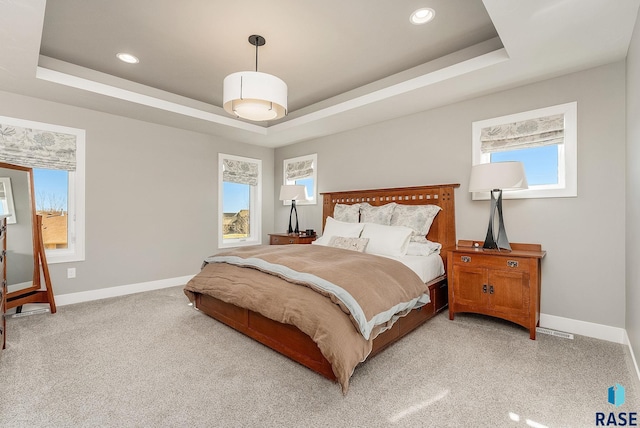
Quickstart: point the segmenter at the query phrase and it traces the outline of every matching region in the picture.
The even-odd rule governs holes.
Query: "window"
[[[477,122],[472,125],[473,140],[472,164],[508,161],[521,161],[524,165],[529,188],[524,190],[504,192],[503,198],[577,197],[577,103],[574,102]],[[489,193],[473,193],[473,199],[489,199]]]
[[[219,163],[218,167],[219,173],[219,248],[247,245],[261,244],[261,183],[262,179],[261,168],[261,160],[223,154],[219,154]]]
[[[34,177],[34,195],[37,213],[43,216],[43,240],[48,264],[85,260],[84,242],[85,150],[85,131],[78,129],[0,116],[0,132],[3,137],[0,142],[2,154],[0,161],[32,168]]]
[[[313,205],[317,203],[317,154],[312,154],[284,160],[284,165],[283,169],[285,185],[304,185],[306,189],[307,200],[296,201],[296,205]],[[285,205],[291,205],[291,200],[283,201]]]

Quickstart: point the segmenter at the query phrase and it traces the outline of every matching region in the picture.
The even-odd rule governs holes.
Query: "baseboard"
[[[55,302],[57,306],[61,306],[78,303],[102,299],[120,296],[159,289],[182,285],[186,284],[194,275],[179,277],[146,282],[113,287],[104,288],[95,290],[72,293],[59,295],[55,295]]]
[[[639,380],[640,380],[640,369],[634,353],[633,348],[631,345],[627,332],[625,330],[625,337],[626,343],[628,346],[633,363]]]
[[[638,379],[640,380],[640,370],[626,330],[622,328],[619,328],[561,317],[540,313],[540,326],[545,328],[599,339],[622,344],[628,346]]]
[[[599,339],[622,344],[627,344],[628,342],[625,329],[571,319],[540,313],[540,327],[566,332]]]

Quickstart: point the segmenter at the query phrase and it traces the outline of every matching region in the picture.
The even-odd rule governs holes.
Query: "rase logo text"
[[[605,426],[609,427],[614,426],[628,426],[633,427],[638,426],[638,417],[637,412],[596,412],[595,417],[596,415],[595,426]],[[608,402],[617,408],[624,404],[625,398],[625,390],[623,386],[617,383],[609,388],[608,389]]]

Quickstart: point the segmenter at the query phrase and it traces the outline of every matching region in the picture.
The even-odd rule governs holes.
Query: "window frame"
[[[566,197],[577,197],[577,101],[563,104],[542,108],[524,112],[478,121],[472,123],[472,165],[490,163],[491,153],[483,154],[481,150],[481,132],[483,128],[528,120],[560,114],[564,114],[564,143],[556,145],[558,149],[558,184],[548,185],[530,185],[528,189],[504,192],[503,199],[545,198]],[[486,200],[490,198],[489,192],[472,192],[472,200]]]
[[[68,249],[46,249],[45,252],[48,264],[52,264],[85,261],[85,157],[86,135],[85,130],[81,129],[8,117],[0,116],[0,121],[5,124],[27,128],[74,135],[76,139],[76,171],[68,171],[68,193],[67,200],[68,226],[67,230],[68,240]]]
[[[68,191],[67,210],[68,220],[67,227],[68,243],[66,249],[45,249],[48,264],[52,264],[85,261],[85,131],[71,128],[66,128],[58,127],[57,132],[62,132],[76,135],[76,171],[67,171],[68,177]]]
[[[84,172],[78,172],[78,159],[76,159],[76,171],[67,171],[67,180],[68,184],[67,193],[67,248],[46,248],[45,251],[48,263],[53,264],[82,261],[85,260],[84,243]]]
[[[262,244],[262,183],[263,179],[262,174],[262,160],[258,159],[219,153],[218,160],[218,248],[231,248],[236,247]],[[225,159],[256,163],[258,166],[258,184],[255,186],[250,186],[250,234],[249,238],[225,239],[223,226],[224,218],[224,211],[223,207],[224,195],[224,181],[223,176]]]
[[[310,198],[306,200],[296,200],[296,205],[315,205],[318,203],[317,190],[317,153],[300,156],[288,159],[284,159],[283,164],[283,184],[285,185],[296,184],[294,180],[286,180],[287,164],[310,160],[312,161],[313,169],[312,180],[313,178],[312,195],[306,195]],[[291,206],[291,200],[282,201],[284,206]]]

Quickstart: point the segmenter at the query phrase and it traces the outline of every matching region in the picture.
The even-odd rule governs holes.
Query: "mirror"
[[[41,241],[41,218],[36,213],[33,180],[33,172],[31,168],[8,164],[0,162],[0,177],[9,179],[13,202],[13,222],[7,224],[6,251],[6,276],[7,286],[6,309],[17,307],[20,313],[23,305],[29,303],[50,303],[51,312],[55,314],[55,307],[46,258]],[[5,192],[7,187],[3,186]]]
[[[14,208],[12,215],[8,220],[7,234],[7,256],[9,261],[7,269],[7,286],[9,292],[32,286],[32,280],[35,267],[34,256],[35,252],[33,234],[33,226],[35,222],[35,210],[33,209],[32,194],[30,190],[30,169],[0,164],[0,176],[8,178],[11,182]],[[14,221],[8,223],[10,218]]]
[[[15,209],[14,202],[12,194],[12,190],[11,181],[10,177],[4,176],[0,176],[0,215],[5,215],[9,216],[7,219],[7,224],[16,224],[15,215]]]

